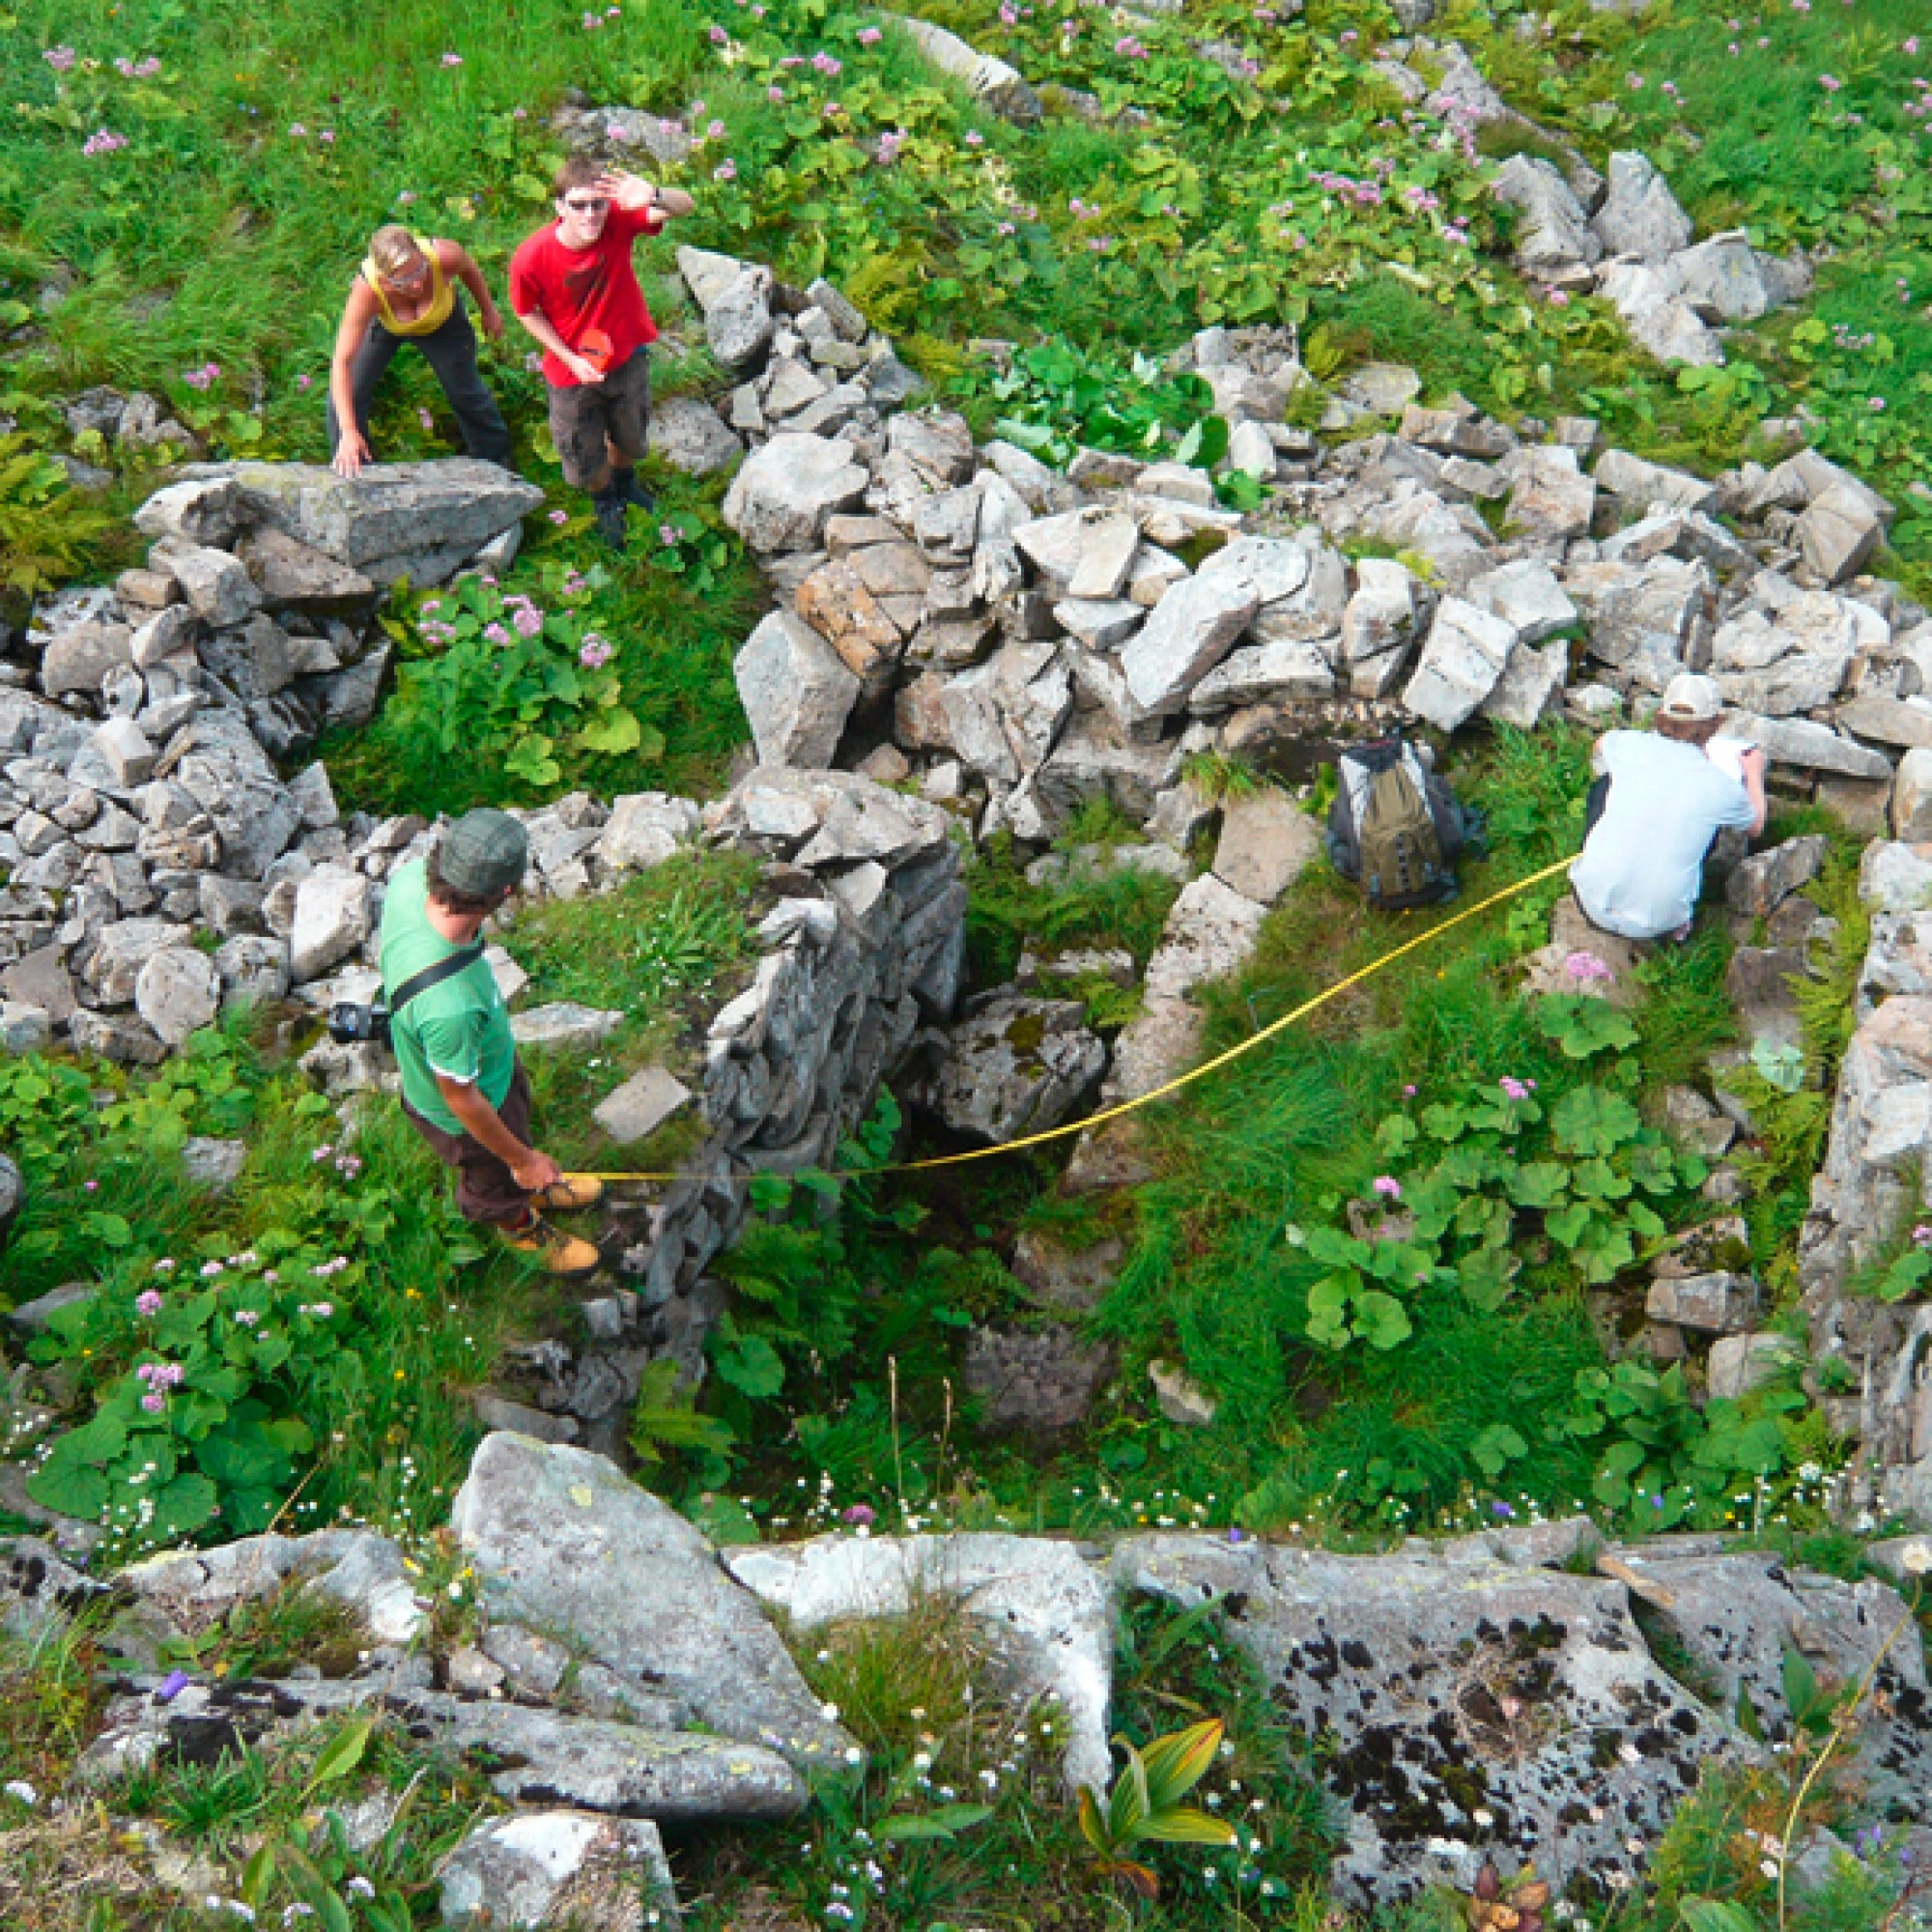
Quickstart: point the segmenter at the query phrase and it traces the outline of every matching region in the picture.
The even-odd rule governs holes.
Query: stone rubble
[[[483,1901],[507,1923],[537,1924],[555,1901],[592,1899],[599,1877],[644,1878],[668,1923],[678,1911],[657,1830],[791,1817],[807,1801],[798,1766],[850,1765],[858,1749],[806,1689],[787,1652],[829,1625],[896,1619],[935,1600],[955,1603],[987,1643],[994,1690],[1029,1723],[1064,1725],[1067,1789],[1107,1784],[1116,1627],[1127,1603],[1148,1597],[1190,1612],[1213,1605],[1217,1630],[1258,1668],[1284,1724],[1330,1746],[1313,1762],[1344,1830],[1335,1879],[1344,1903],[1367,1911],[1410,1902],[1432,1886],[1467,1887],[1486,1858],[1530,1862],[1552,1883],[1631,1870],[1711,1761],[1756,1766],[1791,1732],[1783,1656],[1794,1644],[1826,1687],[1874,1678],[1880,1691],[1843,1742],[1870,1802],[1895,1821],[1924,1822],[1932,1744],[1924,1662],[1902,1597],[1883,1580],[1847,1583],[1697,1534],[1608,1547],[1582,1518],[1350,1557],[1228,1533],[1140,1532],[1102,1548],[1005,1533],[837,1536],[722,1549],[601,1457],[499,1432],[479,1445],[452,1526],[481,1581],[480,1631],[457,1646],[433,1633],[399,1548],[365,1530],[275,1537],[156,1559],[98,1582],[30,1537],[0,1542],[0,1628],[44,1634],[97,1600],[128,1602],[99,1638],[126,1665],[76,1776],[101,1797],[164,1755],[200,1764],[356,1710],[386,1713],[417,1736],[479,1757],[511,1812],[479,1823],[443,1868],[445,1922],[470,1925]],[[370,1644],[336,1675],[308,1666],[274,1681],[160,1678],[154,1654],[285,1579],[318,1581],[362,1621]],[[1908,1581],[1932,1560],[1919,1537],[1875,1550]],[[1765,1743],[1735,1720],[1747,1697]]]

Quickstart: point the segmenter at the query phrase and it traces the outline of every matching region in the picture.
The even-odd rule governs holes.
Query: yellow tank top
[[[378,270],[372,260],[366,258],[359,272],[376,297],[384,327],[394,334],[407,337],[422,336],[433,332],[448,320],[454,304],[455,291],[441,265],[433,241],[418,236],[414,238],[417,246],[431,266],[431,293],[428,305],[420,315],[406,323],[398,320],[391,308]]]

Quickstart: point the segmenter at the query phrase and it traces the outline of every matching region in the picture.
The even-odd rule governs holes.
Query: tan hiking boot
[[[592,1176],[565,1173],[559,1182],[552,1184],[532,1196],[532,1207],[539,1212],[560,1212],[582,1210],[602,1200],[606,1184]]]
[[[550,1225],[539,1215],[533,1214],[530,1221],[521,1230],[506,1228],[499,1231],[506,1247],[533,1258],[544,1271],[557,1276],[572,1276],[588,1273],[600,1266],[601,1257],[597,1247]]]

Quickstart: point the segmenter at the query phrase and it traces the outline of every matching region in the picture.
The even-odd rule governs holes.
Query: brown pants
[[[528,1212],[532,1194],[518,1183],[507,1164],[468,1133],[450,1133],[424,1119],[404,1103],[403,1112],[440,1160],[458,1174],[457,1208],[468,1221],[495,1225],[519,1225]],[[508,1130],[528,1145],[532,1094],[526,1074],[520,1063],[497,1112]]]
[[[612,450],[627,464],[636,465],[646,452],[650,405],[650,374],[647,349],[639,347],[624,362],[607,372],[603,383],[551,387],[549,399],[549,423],[565,480],[574,488],[586,489],[610,468]]]

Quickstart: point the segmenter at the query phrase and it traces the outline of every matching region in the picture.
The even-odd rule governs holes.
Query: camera
[[[380,1005],[368,1006],[354,1003],[338,1003],[330,1008],[326,1023],[326,1030],[331,1039],[344,1045],[367,1041],[387,1045],[390,1037],[390,1009]]]

